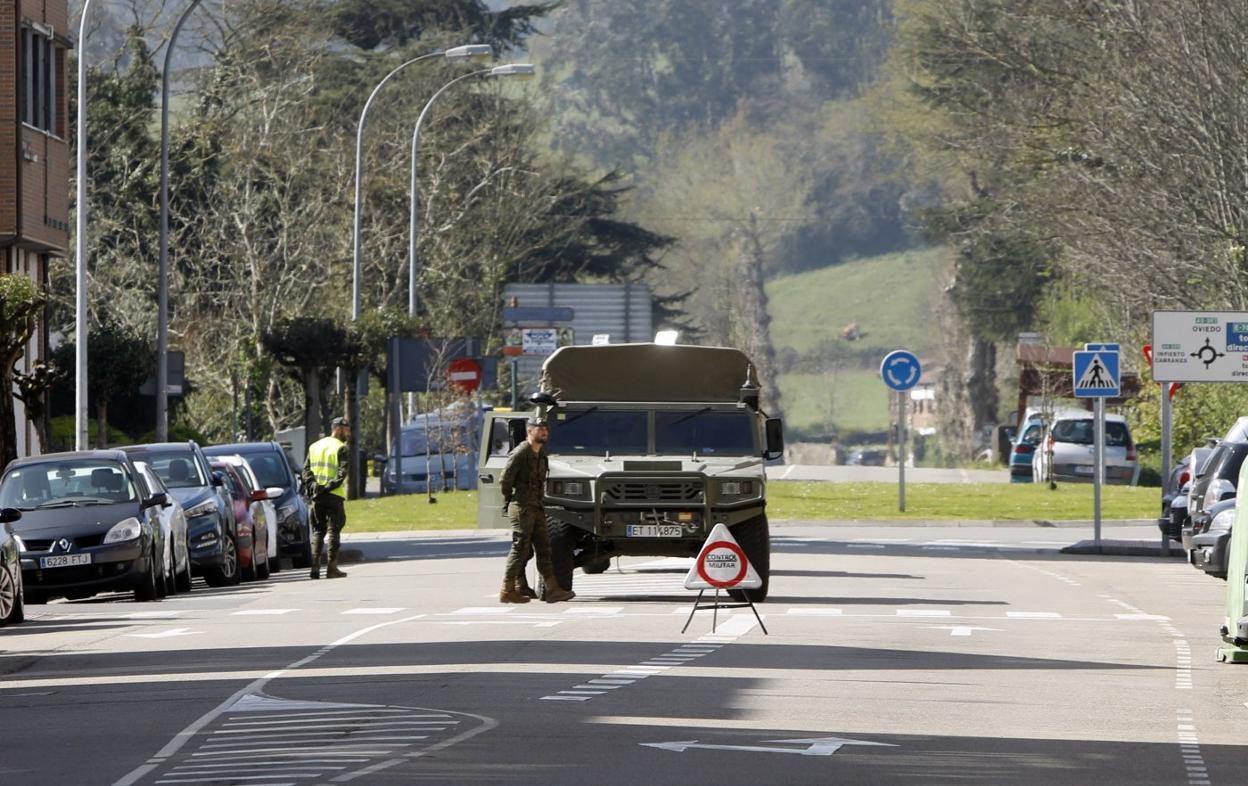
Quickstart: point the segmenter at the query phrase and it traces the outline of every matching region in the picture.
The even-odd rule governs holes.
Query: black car
[[[193,441],[177,443],[159,443],[126,447],[121,449],[134,459],[147,463],[164,482],[169,491],[183,507],[187,525],[192,571],[196,575],[202,575],[210,586],[224,586],[238,583],[240,576],[240,562],[238,554],[238,535],[232,502],[223,486],[223,479],[213,473],[201,448]]]
[[[278,442],[254,442],[210,446],[203,451],[210,456],[240,455],[247,460],[262,487],[279,487],[284,491],[279,498],[273,500],[277,513],[277,557],[291,559],[295,568],[308,567],[311,563],[311,541],[310,512],[307,500],[300,494],[298,476],[287,455]]]
[[[1192,538],[1192,547],[1189,553],[1189,559],[1192,565],[1210,575],[1225,579],[1228,572],[1231,531],[1236,514],[1236,498],[1232,497],[1217,503],[1198,517],[1194,527],[1195,533]]]
[[[135,601],[156,600],[171,577],[162,575],[164,547],[159,511],[169,501],[165,495],[150,490],[126,453],[115,449],[44,455],[10,462],[0,483],[0,508],[17,508],[23,516],[10,526],[20,542],[22,579],[27,602],[43,603],[50,595],[78,599],[106,591],[134,591]]]
[[[1248,455],[1248,443],[1240,442],[1222,442],[1213,450],[1197,478],[1193,483],[1189,494],[1188,521],[1182,534],[1186,536],[1189,530],[1194,530],[1193,526],[1202,514],[1218,502],[1235,496],[1238,478],[1241,466]],[[1190,537],[1183,537],[1185,548],[1189,548]]]
[[[0,627],[24,621],[24,606],[22,576],[18,541],[12,531],[10,524],[21,518],[21,512],[13,508],[0,509]]]

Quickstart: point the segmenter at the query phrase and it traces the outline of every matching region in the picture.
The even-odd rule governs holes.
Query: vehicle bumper
[[[1208,574],[1219,577],[1225,578],[1227,572],[1228,552],[1230,537],[1230,532],[1217,532],[1215,533],[1203,533],[1193,538],[1193,546],[1190,559],[1193,565]]]
[[[1093,483],[1094,465],[1072,464],[1055,464],[1053,468],[1054,479],[1059,482]],[[1109,465],[1105,467],[1105,484],[1129,485],[1134,482],[1136,475],[1135,466]]]
[[[722,523],[731,528],[762,515],[765,509],[764,505],[756,501],[739,507],[706,509],[697,505],[678,508],[603,508],[600,521],[592,507],[578,508],[550,505],[545,508],[548,520],[564,523],[588,534],[591,547],[582,561],[618,555],[633,556],[697,556],[715,524]],[[659,523],[680,526],[682,531],[681,537],[628,537],[628,526]],[[692,522],[679,522],[677,513],[694,512],[698,520]]]
[[[92,555],[92,564],[51,568],[39,568],[39,557],[51,556],[47,553],[27,552],[21,556],[22,580],[26,590],[50,594],[75,593],[94,593],[112,590],[130,590],[153,568],[144,543],[139,541],[123,544],[104,546],[83,550]]]

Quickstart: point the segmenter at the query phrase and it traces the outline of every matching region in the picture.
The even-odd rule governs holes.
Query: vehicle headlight
[[[211,499],[196,505],[185,511],[186,518],[192,518],[217,512],[220,508],[216,499]]]
[[[294,518],[297,514],[297,508],[293,503],[279,508],[277,512],[278,520],[280,522],[284,522],[289,519]]]
[[[1233,507],[1222,511],[1213,518],[1209,526],[1208,531],[1229,531],[1232,527],[1236,514],[1236,509]]]
[[[550,493],[553,495],[570,498],[587,498],[589,493],[589,487],[587,482],[579,480],[552,480],[549,485]]]
[[[1219,478],[1212,481],[1207,488],[1203,503],[1203,509],[1208,510],[1218,502],[1222,500],[1225,494],[1235,492],[1235,486],[1231,481]]]
[[[138,518],[130,517],[118,523],[111,528],[105,536],[103,542],[105,544],[117,543],[130,541],[139,538],[142,533],[142,526]]]
[[[754,484],[754,480],[726,480],[720,482],[720,497],[728,497],[753,496],[755,492]]]

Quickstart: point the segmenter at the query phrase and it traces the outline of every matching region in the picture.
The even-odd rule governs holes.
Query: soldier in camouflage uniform
[[[546,584],[545,600],[550,603],[574,598],[574,592],[561,588],[554,575],[546,527],[543,500],[548,468],[548,460],[544,450],[549,438],[549,426],[544,418],[534,415],[527,420],[527,438],[511,452],[502,476],[501,487],[504,503],[504,512],[508,513],[512,528],[512,546],[506,565],[505,576],[499,600],[503,603],[527,603],[531,599],[521,591],[522,576],[530,553],[535,552],[539,572]]]

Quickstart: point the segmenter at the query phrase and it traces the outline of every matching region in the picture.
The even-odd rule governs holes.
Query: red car
[[[245,580],[267,579],[269,575],[268,526],[261,502],[269,498],[264,488],[254,488],[238,467],[226,462],[211,462],[213,472],[219,472],[224,476],[225,486],[231,500],[237,524],[237,543],[241,577]]]

